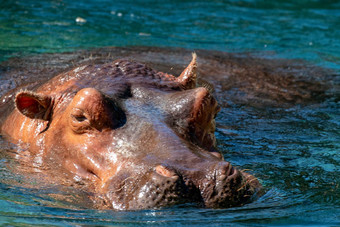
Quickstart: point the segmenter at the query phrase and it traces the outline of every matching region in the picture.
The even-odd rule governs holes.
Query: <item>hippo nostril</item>
[[[232,169],[233,168],[229,162],[228,162],[224,164],[221,169],[221,173],[222,175],[226,175],[229,176]]]
[[[174,170],[173,170],[168,167],[161,165],[157,165],[159,166],[156,166],[155,170],[158,174],[166,177],[169,177],[173,178],[178,176],[177,175]]]
[[[221,181],[225,180],[228,176],[230,176],[234,174],[235,170],[229,162],[220,162],[217,168],[218,168],[216,172],[217,174],[217,179]]]

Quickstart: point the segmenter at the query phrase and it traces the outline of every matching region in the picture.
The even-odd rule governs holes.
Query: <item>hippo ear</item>
[[[52,107],[52,101],[51,97],[48,96],[43,94],[36,93],[28,91],[20,91],[16,96],[15,101],[16,107],[18,110],[20,112],[24,115],[30,118],[35,119],[49,120]]]
[[[184,89],[192,89],[196,87],[197,73],[197,65],[196,60],[197,56],[196,53],[193,53],[192,56],[192,60],[191,62],[176,80],[178,82],[182,85]]]

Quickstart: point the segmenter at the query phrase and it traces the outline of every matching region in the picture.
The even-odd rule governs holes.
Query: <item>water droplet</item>
[[[86,23],[86,20],[84,18],[78,17],[74,20],[78,23]]]
[[[142,32],[138,34],[141,36],[150,36],[152,34],[146,33],[142,33]]]

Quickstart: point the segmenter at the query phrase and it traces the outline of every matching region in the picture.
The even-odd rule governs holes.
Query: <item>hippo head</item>
[[[215,118],[220,108],[217,102],[208,89],[196,86],[196,55],[193,55],[193,60],[178,78],[168,74],[157,72],[142,64],[120,59],[110,64],[82,66],[54,78],[33,92],[23,91],[16,95],[16,107],[25,117],[37,122],[35,131],[31,133],[35,140],[31,147],[44,152],[35,152],[43,157],[44,162],[61,167],[72,173],[75,181],[85,180],[91,183],[94,192],[112,209],[129,210],[160,207],[183,203],[194,203],[204,207],[217,208],[224,208],[241,205],[250,201],[260,186],[256,178],[231,166],[216,149],[215,128]]]

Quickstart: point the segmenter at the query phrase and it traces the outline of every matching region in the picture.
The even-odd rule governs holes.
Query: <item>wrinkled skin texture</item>
[[[96,208],[109,208],[124,210],[146,209],[184,203],[195,203],[201,206],[215,208],[223,208],[241,205],[250,202],[261,187],[257,179],[232,167],[216,149],[215,128],[215,118],[220,108],[208,88],[197,87],[196,68],[196,56],[178,78],[168,74],[156,71],[143,64],[125,60],[121,60],[99,65],[84,65],[59,75],[42,85],[32,85],[32,91],[17,91],[15,98],[15,109],[3,121],[0,132],[15,143],[28,144],[30,153],[39,166],[46,165],[69,172],[75,181],[85,181],[90,182],[89,190],[93,191],[102,202],[95,205]],[[12,95],[3,97],[4,103],[10,105]]]

